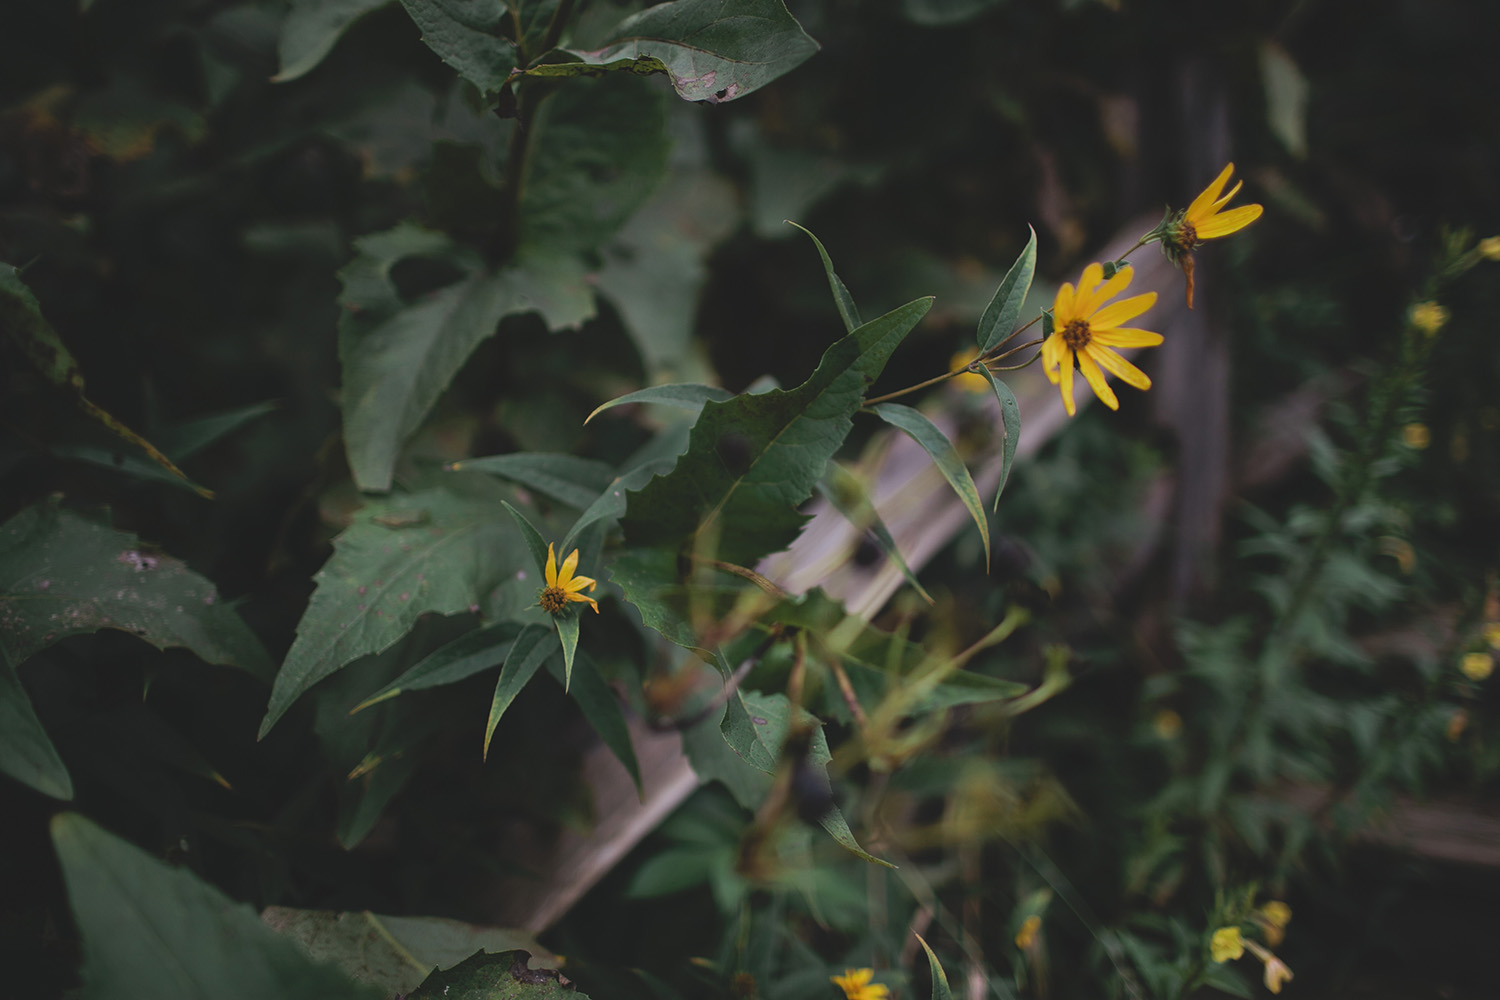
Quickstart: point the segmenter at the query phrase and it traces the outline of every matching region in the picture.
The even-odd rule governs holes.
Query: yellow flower
[[[1223,963],[1230,960],[1239,959],[1244,953],[1244,942],[1240,928],[1236,926],[1220,927],[1214,933],[1211,940],[1211,955],[1214,963]]]
[[[1500,260],[1500,236],[1493,236],[1481,240],[1477,247],[1479,254],[1487,260],[1495,261]]]
[[[1139,316],[1157,301],[1153,291],[1104,306],[1106,301],[1123,291],[1133,278],[1133,269],[1126,266],[1105,282],[1101,264],[1093,263],[1085,269],[1076,292],[1072,283],[1064,283],[1057,293],[1052,312],[1053,332],[1042,345],[1041,354],[1044,373],[1054,385],[1061,383],[1062,397],[1069,417],[1076,413],[1073,389],[1074,359],[1097,397],[1112,409],[1118,409],[1118,399],[1105,381],[1103,368],[1138,389],[1150,389],[1151,379],[1111,348],[1150,347],[1163,343],[1162,335],[1141,329],[1121,328],[1119,324]]]
[[[1477,682],[1487,679],[1493,671],[1494,663],[1492,656],[1486,652],[1470,652],[1463,657],[1460,664],[1460,670],[1469,680]]]
[[[988,393],[992,390],[989,380],[977,371],[956,376],[952,381],[957,386],[967,392],[976,393]],[[958,372],[965,368],[979,356],[978,347],[971,347],[954,354],[950,360],[949,372]]]
[[[1155,733],[1159,738],[1167,740],[1175,739],[1181,732],[1183,721],[1179,713],[1169,708],[1164,708],[1155,713],[1152,724]]]
[[[1032,947],[1038,937],[1042,922],[1040,916],[1034,914],[1027,917],[1023,922],[1014,939],[1016,947],[1022,950]]]
[[[561,615],[569,602],[588,603],[597,613],[599,609],[594,599],[584,595],[582,591],[594,591],[597,582],[592,578],[575,574],[579,559],[579,552],[576,548],[563,562],[560,570],[557,564],[553,545],[549,543],[545,574],[546,586],[541,592],[539,599],[540,606],[553,616]]]
[[[1412,423],[1404,426],[1402,430],[1403,442],[1409,447],[1415,450],[1423,450],[1429,446],[1431,439],[1430,432],[1426,425],[1419,423]]]
[[[1435,335],[1446,323],[1449,318],[1449,311],[1437,302],[1429,301],[1424,301],[1413,306],[1410,312],[1410,321],[1415,328],[1430,337]]]
[[[1493,649],[1500,650],[1500,622],[1490,622],[1483,627],[1483,636],[1486,643]]]
[[[1205,240],[1223,237],[1243,229],[1261,216],[1264,208],[1258,204],[1243,205],[1226,211],[1222,210],[1243,186],[1241,180],[1226,194],[1222,193],[1233,171],[1233,164],[1229,163],[1216,179],[1196,197],[1190,206],[1155,232],[1161,233],[1163,250],[1172,261],[1182,266],[1186,280],[1186,299],[1189,309],[1193,306],[1194,283],[1192,254]]]
[[[889,988],[882,984],[872,984],[873,970],[869,968],[860,969],[846,969],[844,974],[831,977],[831,981],[842,989],[847,1000],[889,1000]]]
[[[1272,900],[1263,905],[1259,911],[1268,923],[1278,928],[1285,928],[1291,920],[1292,912],[1289,906],[1284,902],[1277,900]]]

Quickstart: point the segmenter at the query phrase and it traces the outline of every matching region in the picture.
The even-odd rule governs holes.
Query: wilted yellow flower
[[[889,1000],[889,988],[885,985],[872,983],[873,969],[869,968],[846,969],[844,974],[831,977],[831,981],[842,989],[847,1000]]]
[[[1294,978],[1292,971],[1277,957],[1270,955],[1265,962],[1264,975],[1264,984],[1269,991],[1274,994],[1279,994],[1284,983]]]
[[[1477,249],[1479,254],[1487,260],[1495,261],[1500,260],[1500,236],[1493,236],[1480,240]]]
[[[1432,301],[1425,301],[1412,306],[1410,313],[1410,322],[1416,329],[1430,337],[1435,335],[1446,323],[1449,318],[1449,311],[1439,303]]]
[[[1404,426],[1402,430],[1403,442],[1409,447],[1415,450],[1422,450],[1429,446],[1431,439],[1430,429],[1423,423],[1411,423]]]
[[[1133,268],[1121,267],[1111,279],[1104,281],[1102,264],[1092,263],[1085,269],[1076,290],[1071,283],[1064,283],[1057,293],[1052,311],[1053,332],[1042,345],[1041,354],[1044,373],[1055,386],[1061,383],[1061,394],[1069,417],[1076,413],[1073,388],[1074,360],[1097,397],[1112,409],[1118,409],[1118,400],[1104,378],[1105,369],[1139,390],[1150,389],[1151,379],[1111,348],[1148,347],[1162,344],[1162,335],[1141,329],[1121,328],[1119,324],[1138,316],[1153,306],[1158,296],[1153,291],[1106,305],[1106,301],[1123,291],[1133,278]]]
[[[1210,944],[1212,960],[1216,963],[1223,963],[1230,960],[1239,959],[1244,953],[1244,941],[1240,928],[1236,926],[1220,927],[1213,933]]]
[[[1212,183],[1197,196],[1187,209],[1172,218],[1156,231],[1160,233],[1163,250],[1172,261],[1182,267],[1186,280],[1186,299],[1188,307],[1192,309],[1194,293],[1193,253],[1205,240],[1223,237],[1238,231],[1258,219],[1264,210],[1260,204],[1243,205],[1227,211],[1221,211],[1243,186],[1240,181],[1226,194],[1221,194],[1233,171],[1233,164],[1229,163]]]
[[[1486,643],[1493,649],[1500,650],[1500,622],[1490,622],[1485,625],[1483,629],[1483,636]]]
[[[1272,900],[1260,907],[1254,915],[1256,921],[1260,926],[1265,940],[1273,947],[1279,945],[1284,938],[1284,929],[1291,919],[1291,909],[1285,902]]]
[[[967,392],[976,393],[987,393],[991,391],[990,382],[985,376],[977,372],[969,372],[955,377],[952,381],[955,385]],[[978,347],[971,347],[954,354],[950,360],[949,372],[958,372],[965,368],[979,356]]]
[[[561,615],[569,602],[588,603],[597,613],[599,609],[595,600],[585,595],[581,591],[593,591],[597,585],[595,579],[575,574],[579,559],[579,552],[576,548],[563,562],[560,570],[557,564],[553,545],[549,543],[547,559],[544,569],[546,584],[539,597],[540,606],[553,616]]]
[[[1487,679],[1493,671],[1494,663],[1492,656],[1486,652],[1470,652],[1463,657],[1460,664],[1460,670],[1469,680],[1477,682]]]
[[[1039,933],[1042,922],[1040,916],[1033,914],[1024,920],[1014,939],[1017,948],[1023,950],[1030,948],[1034,944]]]

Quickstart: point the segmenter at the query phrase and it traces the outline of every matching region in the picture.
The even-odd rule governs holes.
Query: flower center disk
[[[1090,325],[1087,320],[1075,319],[1068,322],[1063,329],[1062,334],[1063,341],[1068,347],[1076,352],[1087,346],[1091,339]]]
[[[563,611],[567,603],[567,593],[559,587],[547,587],[542,590],[539,599],[539,605],[550,614],[557,615]]]

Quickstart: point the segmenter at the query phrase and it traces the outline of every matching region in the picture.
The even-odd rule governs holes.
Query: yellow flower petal
[[[1109,329],[1093,331],[1092,337],[1093,343],[1119,348],[1153,347],[1162,344],[1164,339],[1161,334],[1140,329],[1118,327]]]
[[[1190,224],[1197,225],[1197,221],[1212,214],[1214,210],[1214,205],[1233,171],[1233,163],[1226,165],[1216,179],[1190,204],[1185,217]]]
[[[1102,368],[1134,387],[1143,391],[1150,389],[1152,382],[1146,374],[1109,348],[1096,344],[1090,345],[1089,352],[1091,356]]]
[[[1140,315],[1152,307],[1158,298],[1157,293],[1153,291],[1122,300],[1103,307],[1093,314],[1089,320],[1091,331],[1097,332],[1115,327]]]
[[[1081,295],[1074,307],[1075,313],[1081,316],[1089,316],[1103,303],[1123,291],[1130,283],[1133,277],[1133,269],[1127,266],[1117,271],[1115,275],[1093,290],[1085,300]],[[1090,319],[1091,326],[1101,325],[1096,317]]]
[[[1118,410],[1119,405],[1118,399],[1113,391],[1108,385],[1102,372],[1091,356],[1092,346],[1077,354],[1079,367],[1088,383],[1098,398],[1106,405],[1113,410]]]
[[[547,586],[552,587],[556,586],[558,577],[556,560],[553,544],[549,543],[547,558],[544,569],[544,575]]]
[[[1059,327],[1065,325],[1068,319],[1072,317],[1073,305],[1075,298],[1075,289],[1071,283],[1066,282],[1058,289],[1055,299],[1053,312],[1055,325]]]
[[[1211,956],[1215,963],[1222,963],[1242,957],[1244,953],[1244,944],[1240,928],[1236,926],[1219,927],[1213,934],[1210,942]]]
[[[1199,239],[1208,239],[1226,236],[1243,228],[1258,219],[1264,211],[1260,204],[1250,204],[1211,216],[1195,227]]]
[[[1074,368],[1069,358],[1069,363],[1064,366],[1061,371],[1061,392],[1067,414],[1071,417],[1076,415],[1076,408],[1073,385],[1074,381]]]

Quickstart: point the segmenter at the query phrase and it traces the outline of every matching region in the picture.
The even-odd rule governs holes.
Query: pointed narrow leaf
[[[614,477],[612,468],[605,463],[565,454],[537,453],[517,453],[476,458],[452,463],[448,468],[452,471],[483,472],[515,482],[580,510],[590,506]]]
[[[695,411],[701,410],[704,404],[709,401],[724,402],[734,397],[734,393],[720,387],[689,383],[680,383],[651,387],[633,392],[608,401],[598,407],[584,420],[586,424],[603,411],[625,404],[654,404],[667,405]]]
[[[502,505],[518,526],[536,565],[539,579],[545,579],[545,570],[548,559],[548,544],[523,513],[506,501],[502,501]],[[559,566],[566,557],[566,553],[556,553],[557,562]]]
[[[829,462],[827,479],[819,484],[819,492],[854,526],[862,532],[868,532],[878,546],[897,566],[905,578],[928,604],[934,604],[933,599],[913,574],[901,553],[894,538],[880,516],[859,478],[838,462]]]
[[[869,853],[859,845],[841,811],[835,805],[819,819],[819,825],[840,845],[863,860],[892,869],[898,867]]]
[[[403,6],[422,32],[422,39],[443,61],[484,92],[498,92],[516,65],[517,54],[515,44],[502,36],[508,11],[504,0],[401,0]]]
[[[942,432],[917,410],[900,404],[884,403],[871,408],[881,419],[903,431],[926,450],[975,521],[983,539],[987,567],[990,555],[990,543],[988,525],[981,498],[970,474],[953,445]]]
[[[892,353],[932,306],[926,297],[907,304],[856,329],[829,347],[813,374],[796,389],[741,395],[723,403],[706,403],[691,435],[689,447],[670,473],[656,478],[630,497],[622,527],[631,546],[677,546],[702,529],[717,532],[718,559],[752,566],[758,559],[789,544],[807,518],[795,509],[812,493],[829,460],[846,438],[866,390],[878,377]]]
[[[916,935],[928,958],[931,976],[931,1000],[952,1000],[952,994],[943,969],[936,956],[928,944],[920,935]]]
[[[593,729],[624,767],[632,779],[639,794],[643,795],[642,779],[622,708],[614,692],[604,680],[596,665],[585,652],[576,655],[571,685],[568,691]],[[557,676],[558,683],[566,683],[566,678]],[[554,662],[553,675],[559,674]]]
[[[56,799],[72,800],[73,790],[70,775],[45,731],[15,670],[15,665],[7,648],[0,643],[0,771],[42,793]]]
[[[437,649],[409,668],[397,678],[349,710],[353,714],[381,702],[408,692],[456,683],[493,667],[501,662],[520,629],[513,623],[507,622],[481,628],[465,634]]]
[[[583,531],[596,523],[616,519],[625,514],[627,492],[638,489],[656,475],[669,471],[675,459],[662,459],[646,463],[609,483],[595,501],[588,506],[569,530],[561,546],[564,551],[571,551]]]
[[[271,82],[286,82],[304,75],[317,65],[332,49],[339,38],[354,22],[366,14],[387,4],[392,0],[292,0],[291,8],[282,24],[277,46],[280,69]]]
[[[976,339],[982,355],[994,348],[1013,331],[1030,288],[1036,265],[1037,239],[1033,228],[1029,241],[1001,283],[982,316],[976,332]]]
[[[861,325],[858,310],[849,291],[835,271],[830,257],[820,240],[809,229],[787,219],[788,224],[806,233],[813,241],[824,265],[831,292],[847,332],[851,332]]]
[[[779,0],[676,0],[652,6],[623,20],[612,33],[612,41],[596,51],[574,51],[570,53],[593,66],[642,59],[658,60],[665,68],[677,93],[685,100],[719,103],[742,97],[786,73],[812,56],[819,48]]]
[[[483,755],[486,760],[492,736],[502,717],[516,697],[546,660],[558,651],[554,630],[544,625],[534,624],[527,626],[515,640],[501,670],[492,699],[483,745]]]
[[[564,661],[564,676],[563,680],[565,691],[570,687],[575,655],[579,639],[580,625],[577,611],[557,616],[553,619],[559,640],[562,646]]]
[[[998,512],[999,499],[1007,483],[1014,461],[1021,430],[1021,421],[1018,403],[1014,394],[1007,384],[986,368],[981,368],[981,373],[987,376],[999,402],[1004,426],[1004,436],[1001,473],[995,497],[994,508]]]

